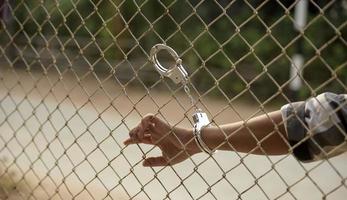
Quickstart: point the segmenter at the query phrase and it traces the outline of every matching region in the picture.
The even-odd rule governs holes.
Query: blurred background
[[[296,53],[300,47],[306,61],[303,76],[305,82],[300,89],[298,96],[303,99],[310,96],[312,90],[319,93],[329,90],[344,93],[345,87],[340,83],[346,83],[346,67],[340,67],[346,63],[346,2],[341,0],[333,1],[310,1],[307,10],[307,25],[302,36],[294,28],[294,18],[295,1],[288,0],[269,2],[255,1],[185,1],[179,2],[169,1],[75,1],[69,0],[42,2],[28,0],[12,2],[14,8],[12,13],[17,19],[9,19],[8,34],[2,33],[2,42],[13,40],[13,44],[8,45],[26,46],[22,51],[23,57],[12,60],[15,66],[26,61],[32,70],[42,70],[41,62],[45,64],[47,71],[54,62],[60,71],[65,71],[71,63],[76,68],[90,63],[97,73],[108,73],[112,70],[117,70],[115,76],[123,83],[137,84],[141,80],[148,88],[159,79],[149,70],[154,70],[147,61],[150,48],[155,44],[164,42],[178,51],[191,74],[191,79],[199,91],[206,91],[218,80],[220,89],[230,98],[246,89],[246,84],[262,101],[277,93],[278,86],[285,86],[289,78],[292,55]],[[120,65],[131,65],[134,70],[124,71]],[[329,80],[334,72],[339,81]],[[12,57],[16,57],[16,48],[12,47]],[[213,89],[212,93],[218,96],[219,92]],[[135,81],[130,81],[134,76],[139,76]],[[253,14],[257,7],[257,15]],[[3,50],[11,50],[10,46]],[[47,42],[50,46],[45,49]],[[29,40],[31,46],[26,45]],[[35,49],[41,49],[35,53]]]
[[[275,1],[247,0],[227,1],[175,0],[136,0],[132,1],[110,0],[63,0],[57,1],[15,0],[0,0],[0,158],[0,199],[21,199],[322,199],[343,199],[347,193],[346,178],[347,174],[346,155],[313,164],[301,164],[291,156],[274,157],[222,152],[211,158],[200,154],[178,166],[150,169],[141,167],[142,155],[157,154],[158,150],[145,145],[124,147],[122,143],[130,129],[148,112],[157,113],[169,123],[190,128],[192,108],[180,85],[175,85],[168,79],[161,77],[149,61],[149,51],[156,43],[164,43],[175,49],[182,59],[192,84],[191,90],[199,105],[217,125],[242,120],[277,109],[282,105],[291,101],[303,100],[323,92],[346,93],[347,77],[347,0],[324,1],[320,0],[279,0]],[[171,57],[161,53],[162,63],[169,62]]]

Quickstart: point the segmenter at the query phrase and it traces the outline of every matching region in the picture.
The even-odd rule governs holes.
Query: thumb
[[[143,165],[143,166],[148,167],[163,166],[167,166],[169,164],[166,159],[162,156],[158,156],[160,157],[150,157],[144,160]]]

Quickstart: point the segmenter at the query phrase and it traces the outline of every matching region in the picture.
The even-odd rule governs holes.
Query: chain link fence
[[[257,156],[250,153],[220,152],[212,156],[200,154],[195,155],[184,162],[173,166],[146,168],[141,165],[144,156],[159,155],[159,149],[146,145],[123,146],[122,142],[128,137],[128,133],[147,112],[155,113],[167,122],[175,126],[192,127],[191,116],[193,109],[182,87],[160,76],[149,61],[149,53],[152,46],[158,43],[165,43],[177,51],[188,71],[194,97],[216,125],[247,120],[260,114],[265,114],[291,101],[302,100],[326,91],[346,94],[347,76],[347,2],[343,0],[320,1],[312,0],[265,1],[251,0],[228,1],[170,0],[159,1],[155,0],[59,0],[46,1],[26,0],[0,0],[0,199],[251,199],[344,199],[347,194],[347,167],[345,154],[329,159],[306,164],[297,161],[292,155],[276,156]],[[167,54],[163,54],[161,62],[171,62]]]

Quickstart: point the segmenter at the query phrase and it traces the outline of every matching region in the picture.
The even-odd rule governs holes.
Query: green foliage
[[[15,12],[17,29],[31,37],[39,37],[40,33],[71,37],[85,37],[91,41],[94,37],[101,40],[96,43],[102,50],[107,49],[104,54],[107,60],[114,59],[147,58],[150,48],[155,44],[164,42],[176,49],[182,56],[195,84],[202,92],[208,90],[216,84],[231,98],[249,87],[251,91],[263,101],[277,93],[279,85],[288,84],[291,57],[297,50],[297,44],[302,41],[305,59],[305,67],[304,71],[305,85],[300,92],[301,97],[306,97],[313,88],[319,92],[326,91],[345,92],[345,87],[347,80],[347,70],[344,64],[347,59],[347,53],[346,40],[347,36],[346,15],[347,11],[337,5],[325,10],[324,16],[320,15],[315,7],[311,8],[308,20],[309,25],[302,36],[293,29],[293,7],[290,7],[290,15],[286,15],[284,7],[274,1],[270,1],[257,10],[257,16],[252,8],[243,1],[237,1],[228,6],[228,1],[220,1],[220,6],[213,1],[196,1],[192,0],[182,1],[143,1],[139,0],[129,1],[120,1],[116,0],[104,1],[95,0],[81,1],[76,0],[44,1],[27,0],[18,2]],[[255,9],[262,1],[250,1]],[[289,9],[290,1],[282,1]],[[100,56],[100,52],[94,55],[96,61]],[[331,80],[331,76],[336,76],[339,81]],[[78,44],[82,48],[89,49],[82,44]],[[91,45],[93,51],[98,49]],[[223,10],[221,5],[228,8]]]

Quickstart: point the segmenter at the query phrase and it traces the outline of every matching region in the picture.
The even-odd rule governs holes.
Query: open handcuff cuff
[[[168,77],[176,84],[182,83],[184,90],[190,99],[193,107],[195,107],[195,111],[192,117],[194,124],[194,130],[193,132],[195,140],[200,149],[204,152],[211,155],[215,152],[210,149],[202,139],[201,132],[204,127],[208,127],[210,124],[207,114],[197,107],[188,87],[189,81],[188,74],[182,65],[182,61],[179,57],[177,53],[170,47],[164,44],[157,44],[152,47],[150,54],[150,59],[161,76]],[[166,50],[174,59],[176,63],[168,68],[163,67],[159,62],[157,57],[157,53],[162,50]]]

